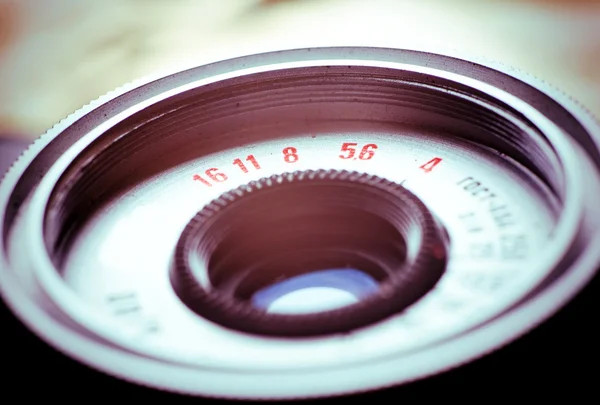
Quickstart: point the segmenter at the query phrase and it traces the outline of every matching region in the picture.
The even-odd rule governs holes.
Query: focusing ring
[[[271,176],[255,181],[224,194],[204,207],[186,226],[177,244],[171,278],[174,289],[181,300],[198,315],[229,328],[256,334],[282,336],[305,336],[344,333],[373,323],[404,310],[432,289],[444,272],[447,256],[447,241],[443,230],[428,209],[417,197],[400,185],[376,176],[354,172],[330,170],[310,170]],[[379,256],[387,256],[389,260],[379,266],[380,271],[371,271],[372,275],[380,280],[380,289],[357,303],[340,308],[309,314],[276,314],[250,305],[248,292],[240,285],[251,278],[254,290],[272,280],[255,269],[261,265],[243,266],[244,261],[264,257],[265,249],[276,250],[287,243],[288,249],[277,250],[285,256],[286,252],[292,255],[303,245],[317,250],[296,254],[296,258],[318,255],[319,248],[334,251],[336,238],[342,238],[345,245],[351,240],[358,243],[356,254],[360,256],[360,242],[377,246],[386,245],[381,235],[388,239],[386,252],[377,252]],[[295,234],[286,233],[281,227],[290,221],[300,225],[303,221],[325,221],[328,214],[339,219],[325,224],[322,231],[335,235],[328,239],[316,240],[317,234],[302,234],[298,226],[292,227]],[[354,239],[348,223],[361,216],[355,229],[363,238]],[[247,247],[237,247],[236,239],[249,241],[250,231],[256,240]],[[279,262],[268,268],[281,269],[287,263]],[[229,266],[219,266],[219,262],[229,262]],[[250,271],[257,275],[249,278]]]

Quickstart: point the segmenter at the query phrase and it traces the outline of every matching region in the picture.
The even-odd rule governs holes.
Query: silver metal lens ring
[[[25,326],[58,351],[98,371],[154,389],[195,396],[237,399],[290,399],[335,396],[399,386],[456,368],[508,344],[552,316],[576,296],[593,277],[600,262],[599,168],[598,123],[568,98],[502,66],[416,51],[368,48],[315,48],[266,53],[219,62],[136,84],[106,96],[66,118],[33,144],[10,169],[0,185],[1,242],[0,285],[5,303]]]

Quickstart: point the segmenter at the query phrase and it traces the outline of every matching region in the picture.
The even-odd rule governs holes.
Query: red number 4
[[[375,150],[379,147],[375,144],[367,144],[362,147],[357,159],[364,160],[370,160],[374,156]],[[348,154],[341,154],[338,156],[342,159],[355,159],[356,149],[357,143],[343,143],[341,149],[342,152],[346,152]]]

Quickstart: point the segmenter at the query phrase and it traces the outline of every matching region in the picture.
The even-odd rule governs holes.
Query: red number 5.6
[[[338,156],[342,159],[355,159],[356,149],[357,143],[343,143],[341,149],[342,152],[346,152],[346,154],[341,154]],[[364,160],[370,160],[374,155],[374,151],[379,147],[375,144],[367,144],[362,147],[357,159]]]

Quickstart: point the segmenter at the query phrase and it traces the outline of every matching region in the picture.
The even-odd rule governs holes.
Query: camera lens
[[[447,253],[442,230],[424,204],[414,195],[399,185],[375,176],[345,171],[319,170],[290,173],[264,178],[229,192],[204,207],[189,223],[181,235],[171,276],[174,288],[181,300],[197,314],[227,327],[257,334],[296,336],[342,333],[370,324],[405,309],[431,289],[443,274]]]
[[[537,82],[508,68],[471,59],[409,50],[350,47],[296,49],[225,60],[124,87],[94,102],[60,122],[23,153],[0,183],[0,295],[17,319],[54,349],[92,368],[150,388],[203,397],[274,400],[329,397],[382,389],[427,378],[426,387],[435,386],[436,376],[473,361],[513,342],[563,309],[596,276],[600,261],[600,177],[599,126],[582,108]],[[555,360],[577,346],[585,356],[593,345],[559,338],[551,331],[531,343],[542,355],[524,349],[511,359],[536,365],[535,371],[520,370],[522,375],[542,373],[547,379],[577,365]],[[508,382],[491,355],[490,369],[472,368],[467,382],[475,375],[492,390],[529,380],[512,375]],[[546,354],[558,341],[562,350]]]

